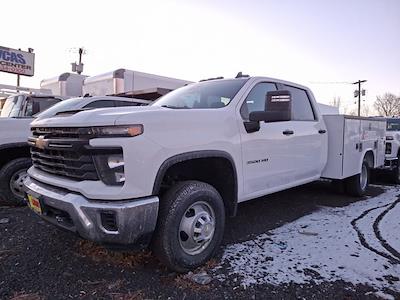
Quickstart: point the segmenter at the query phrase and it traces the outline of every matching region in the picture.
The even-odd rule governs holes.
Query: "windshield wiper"
[[[165,105],[161,105],[161,107],[163,107],[173,109],[187,109],[190,107],[185,106],[181,106]]]

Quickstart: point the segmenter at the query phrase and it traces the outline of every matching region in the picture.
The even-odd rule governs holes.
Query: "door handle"
[[[286,130],[282,132],[284,135],[290,135],[294,134],[294,131],[290,130]]]
[[[322,134],[327,133],[325,132],[327,131],[322,129],[317,132],[320,134]]]

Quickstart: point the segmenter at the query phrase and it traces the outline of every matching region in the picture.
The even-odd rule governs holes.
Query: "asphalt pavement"
[[[340,186],[324,182],[318,182],[253,200],[239,205],[238,216],[228,219],[223,243],[217,256],[206,265],[190,274],[177,274],[166,269],[148,250],[140,251],[118,251],[106,249],[89,241],[85,241],[73,234],[58,229],[42,220],[26,207],[14,207],[0,206],[0,299],[230,299],[234,298],[255,299],[374,299],[382,297],[390,299],[400,298],[400,291],[394,286],[378,290],[374,286],[367,284],[357,284],[344,280],[327,281],[314,279],[299,283],[289,280],[280,284],[265,282],[252,284],[244,283],[240,274],[235,273],[234,267],[224,260],[225,252],[231,245],[245,243],[316,212],[323,207],[345,209],[350,205],[371,199],[384,193],[385,186],[370,186],[367,197],[354,198],[344,194]],[[212,281],[203,285],[195,282],[192,275],[205,274]],[[272,253],[265,253],[264,259],[254,262],[262,264],[274,259]],[[236,255],[241,256],[240,250]],[[395,275],[391,280],[396,281]]]

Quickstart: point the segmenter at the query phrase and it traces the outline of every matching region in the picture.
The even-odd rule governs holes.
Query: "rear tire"
[[[220,195],[216,189],[207,183],[196,181],[186,181],[177,184],[168,190],[164,196],[160,200],[160,206],[156,229],[153,236],[152,245],[153,251],[158,258],[163,263],[169,268],[178,272],[186,272],[189,270],[194,269],[207,262],[215,253],[218,249],[221,243],[224,231],[225,219],[225,210],[223,201]]]
[[[9,205],[21,206],[26,204],[24,197],[23,185],[23,181],[27,175],[27,171],[32,164],[30,158],[24,158],[15,159],[7,163],[0,171],[0,196],[2,201]]]
[[[369,184],[369,178],[370,172],[367,161],[364,160],[362,164],[361,171],[360,173],[351,177],[347,179],[346,180],[346,190],[348,194],[352,196],[359,197],[365,195],[367,189]]]

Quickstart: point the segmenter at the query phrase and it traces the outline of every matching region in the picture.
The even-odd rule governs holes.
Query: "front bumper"
[[[158,212],[159,201],[158,197],[154,196],[139,199],[119,201],[93,201],[88,199],[81,195],[62,189],[58,189],[48,185],[43,184],[29,177],[27,177],[24,183],[26,193],[31,195],[39,200],[42,208],[42,213],[40,217],[53,224],[64,229],[77,233],[83,238],[104,244],[134,245],[143,246],[147,245],[155,228]]]
[[[386,157],[384,163],[384,165],[380,167],[380,169],[387,170],[392,170],[396,168],[399,162],[397,157],[390,158]]]

